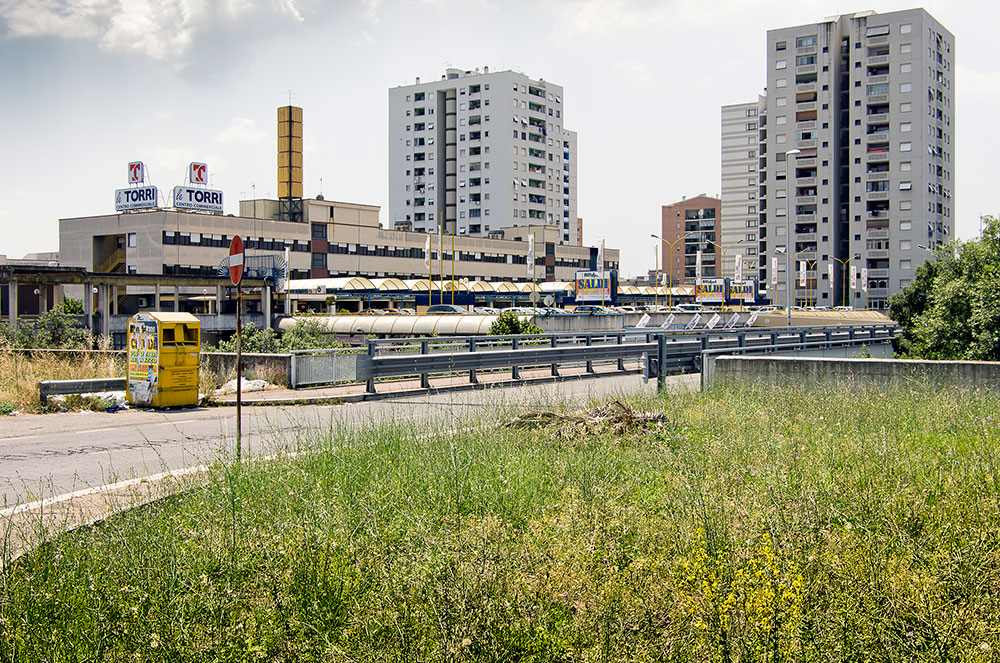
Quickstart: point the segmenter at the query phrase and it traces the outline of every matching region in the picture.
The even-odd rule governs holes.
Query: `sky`
[[[846,6],[809,0],[337,0],[0,0],[0,253],[12,257],[58,249],[58,218],[113,213],[115,189],[127,187],[127,163],[145,161],[151,181],[164,192],[183,182],[189,161],[208,162],[212,187],[225,191],[227,213],[237,213],[239,198],[276,195],[276,107],[290,103],[304,108],[304,195],[381,206],[381,222],[389,227],[387,99],[390,87],[440,78],[447,67],[511,69],[564,86],[565,127],[579,132],[579,215],[584,218],[584,244],[620,248],[623,277],[637,276],[653,268],[661,206],[695,194],[720,194],[720,106],[754,100],[765,84],[765,30],[820,21],[827,16],[870,9],[883,13],[918,5],[891,1]],[[1000,2],[935,0],[922,5],[956,36],[956,234],[964,240],[978,235],[980,214],[999,214],[997,109],[1000,105],[1000,63],[993,40],[1000,20]]]

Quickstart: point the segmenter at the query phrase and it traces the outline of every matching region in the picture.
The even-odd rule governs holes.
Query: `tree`
[[[890,316],[903,326],[903,336],[899,344],[901,355],[915,358],[1000,361],[1000,218],[986,217],[986,224],[981,238],[966,242],[953,242],[937,251],[933,260],[918,268],[913,283],[890,299]]]
[[[531,321],[523,320],[516,314],[510,311],[504,311],[498,315],[497,319],[492,323],[489,334],[494,335],[540,334],[543,331]]]

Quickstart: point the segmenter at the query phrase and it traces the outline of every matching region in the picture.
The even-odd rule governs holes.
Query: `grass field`
[[[0,346],[0,414],[8,414],[15,410],[25,412],[40,412],[38,382],[44,380],[69,380],[93,378],[121,377],[125,376],[125,360],[122,354],[94,352],[75,352],[71,350],[50,350],[22,351]],[[80,405],[78,397],[73,400]]]
[[[983,393],[913,393],[858,390],[777,391],[733,386],[631,404],[666,416],[657,427],[615,431],[597,424],[535,429],[503,426],[515,413],[495,410],[452,431],[398,425],[366,430],[322,431],[295,442],[311,454],[236,467],[220,461],[204,487],[59,538],[0,571],[0,661],[897,661],[994,661],[1000,657],[1000,462],[997,397]]]

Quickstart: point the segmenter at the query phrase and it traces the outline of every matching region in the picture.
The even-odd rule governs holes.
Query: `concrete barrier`
[[[949,388],[982,388],[1000,390],[1000,362],[948,361],[932,361],[872,358],[819,358],[763,356],[726,356],[714,358],[713,380],[724,381],[728,380],[777,386],[786,385],[798,385],[808,387],[842,385]]]
[[[243,376],[248,379],[264,379],[277,384],[290,384],[291,372],[291,354],[256,354],[242,353]],[[236,372],[236,353],[201,353],[201,368],[215,373],[222,380],[234,379]]]

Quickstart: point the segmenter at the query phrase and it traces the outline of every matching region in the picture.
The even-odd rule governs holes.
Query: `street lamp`
[[[792,157],[791,164],[794,164],[794,157],[801,153],[801,149],[790,149],[784,153],[786,158],[786,248],[785,252],[786,258],[786,300],[787,326],[791,327],[792,286],[790,265],[791,259],[790,240],[791,242],[790,210],[791,206],[790,182],[794,174],[794,169],[789,161],[789,157]]]
[[[688,231],[671,242],[662,237],[655,234],[650,234],[650,237],[661,241],[670,247],[668,273],[670,273],[671,277],[668,281],[672,280],[672,256],[675,245],[689,235],[696,234],[701,231]],[[668,308],[672,308],[672,292],[669,286],[667,290],[669,301]]]
[[[861,253],[857,253],[853,256],[843,261],[835,257],[831,258],[842,265],[842,279],[843,283],[842,294],[842,306],[846,306],[847,278],[847,265],[854,259],[860,259]]]

